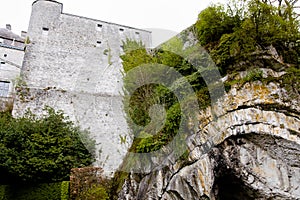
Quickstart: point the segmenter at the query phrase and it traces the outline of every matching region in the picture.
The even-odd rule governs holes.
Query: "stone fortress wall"
[[[97,166],[103,167],[107,175],[111,175],[121,163],[131,142],[122,103],[122,64],[119,56],[123,51],[122,41],[128,38],[144,42],[146,47],[151,46],[151,32],[144,30],[69,14],[62,12],[63,6],[60,2],[49,0],[37,0],[32,5],[32,11],[27,35],[30,42],[26,48],[21,74],[24,86],[28,89],[16,98],[13,112],[14,116],[22,115],[27,108],[40,115],[45,105],[62,110],[75,122],[83,128],[90,131],[97,144]]]

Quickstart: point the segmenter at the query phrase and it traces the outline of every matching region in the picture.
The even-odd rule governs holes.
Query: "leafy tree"
[[[227,73],[228,69],[233,70],[240,70],[244,67],[254,65],[268,67],[274,66],[279,63],[280,64],[288,63],[289,64],[297,65],[300,51],[298,45],[300,36],[299,29],[298,16],[294,11],[296,0],[280,0],[276,1],[258,0],[250,0],[238,1],[232,0],[228,2],[227,7],[217,6],[216,5],[209,7],[200,13],[198,21],[195,25],[200,43],[207,47],[223,75]],[[261,55],[266,55],[271,58],[264,57]],[[271,56],[269,50],[273,51]],[[269,65],[265,62],[271,63]]]
[[[68,180],[69,173],[71,168],[82,167],[90,165],[93,161],[93,155],[86,149],[81,140],[81,136],[82,132],[60,111],[56,111],[51,108],[45,108],[45,114],[40,118],[28,111],[25,116],[16,119],[12,117],[10,113],[1,113],[0,118],[0,169],[1,183],[14,182],[18,181],[25,182],[52,182],[64,180]],[[82,138],[90,141],[90,146],[94,143],[87,135]]]
[[[239,16],[230,16],[228,12],[227,13],[223,5],[214,5],[207,8],[200,13],[198,17],[198,21],[196,22],[195,26],[197,30],[199,40],[201,45],[205,45],[212,44],[219,41],[222,35],[225,34],[233,32],[233,28],[239,24],[241,20],[240,20]]]
[[[219,68],[222,75],[236,71],[253,69],[259,67],[271,67],[276,68],[279,64],[279,69],[291,65],[297,65],[299,61],[299,50],[297,43],[300,37],[297,16],[294,11],[295,4],[296,0],[278,0],[277,5],[274,1],[260,0],[229,0],[226,6],[220,4],[211,6],[204,10],[199,14],[198,19],[194,26],[199,43],[206,48]],[[209,105],[209,93],[202,76],[210,73],[210,69],[206,68],[201,73],[197,72],[189,62],[194,63],[193,58],[199,66],[205,64],[205,56],[201,59],[201,53],[190,48],[186,49],[183,41],[176,36],[166,43],[151,51],[145,49],[143,45],[133,41],[127,41],[123,44],[129,48],[122,57],[125,74],[136,67],[146,63],[154,65],[159,64],[165,65],[173,68],[179,72],[189,83],[193,88],[197,94],[200,107],[203,108]],[[130,96],[129,111],[129,115],[135,123],[141,126],[146,126],[151,122],[151,118],[148,113],[150,107],[154,104],[163,104],[167,112],[167,119],[164,127],[160,132],[155,135],[149,134],[148,130],[144,129],[133,130],[135,135],[141,134],[148,136],[143,139],[136,139],[131,149],[140,152],[150,152],[158,149],[169,142],[176,133],[182,115],[176,98],[171,91],[157,84],[151,84],[140,87]],[[141,82],[148,76],[145,71],[133,81]],[[130,84],[132,80],[128,80],[125,75],[124,82],[125,90],[132,87]],[[177,89],[181,87],[180,80],[176,80],[176,82],[172,87]],[[185,101],[189,104],[188,96]],[[168,79],[171,77],[165,76],[164,79]]]

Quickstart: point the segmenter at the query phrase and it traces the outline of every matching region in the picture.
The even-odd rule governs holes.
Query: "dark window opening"
[[[96,29],[97,31],[101,31],[102,30],[102,26],[104,25],[101,24],[97,24]]]
[[[43,32],[42,31],[43,35],[48,35],[49,28],[44,27],[42,28]]]
[[[122,28],[119,29],[120,32],[124,32],[124,29]]]
[[[95,42],[97,43],[96,46],[99,47],[100,46],[102,42],[100,41]]]

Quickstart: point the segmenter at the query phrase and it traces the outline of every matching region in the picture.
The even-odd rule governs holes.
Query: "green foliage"
[[[212,5],[200,13],[197,21],[191,30],[195,30],[199,42],[209,53],[223,76],[229,73],[233,74],[239,71],[247,71],[247,75],[243,78],[238,80],[231,79],[224,83],[228,90],[234,84],[242,85],[248,82],[263,80],[262,72],[259,67],[278,69],[286,68],[286,66],[296,66],[299,62],[299,27],[291,5],[278,4],[259,0],[247,0],[243,1],[229,0],[228,5]],[[210,99],[218,99],[210,94],[205,81],[214,80],[208,76],[215,70],[207,65],[208,57],[191,47],[186,48],[183,41],[187,37],[181,34],[181,38],[175,37],[158,48],[151,51],[145,49],[142,45],[132,41],[126,41],[123,46],[128,46],[128,50],[122,57],[125,74],[136,67],[146,64],[170,66],[180,73],[183,77],[175,81],[170,90],[158,84],[150,84],[140,87],[129,97],[125,95],[125,101],[129,101],[128,115],[132,120],[129,125],[135,136],[144,136],[134,140],[131,151],[140,153],[154,151],[169,143],[178,132],[188,132],[187,120],[182,114],[184,106],[191,106],[192,97],[186,96],[184,88],[184,80],[187,80],[194,90],[197,96],[200,109],[206,108],[210,103]],[[164,106],[167,118],[163,128],[154,134],[151,128],[151,117],[148,110],[156,103]],[[180,95],[185,97],[184,104],[179,106],[177,97],[171,92],[176,90],[180,91]],[[132,87],[133,80],[128,80],[125,75],[124,84],[125,90]],[[133,81],[141,82],[143,77],[147,77],[147,73],[143,73]],[[202,69],[201,74],[192,66],[196,63]],[[179,130],[179,123],[183,123],[183,129]],[[173,81],[168,75],[163,77]],[[217,94],[218,98],[223,94]],[[133,126],[133,123],[140,127]],[[216,82],[214,86],[218,87]]]
[[[63,182],[52,183],[34,184],[28,184],[24,185],[22,184],[4,185],[0,185],[0,199],[3,200],[57,200],[68,200],[69,198],[69,184],[68,180]]]
[[[59,200],[61,196],[61,182],[56,182],[58,183],[52,183],[36,184],[22,185],[24,184],[14,185],[1,185],[0,188],[4,188],[4,195],[2,199],[5,200],[38,200]],[[1,198],[3,196],[0,196],[0,200]]]
[[[250,71],[249,71],[245,78],[243,78],[243,82],[247,82],[261,80],[263,77],[263,71],[259,69],[254,69]]]
[[[129,44],[124,43],[124,46],[135,46],[121,56],[125,73],[126,73],[135,68],[144,64],[148,64],[152,65],[151,72],[153,74],[156,68],[158,69],[157,80],[168,79],[167,81],[173,83],[172,88],[166,88],[165,86],[157,84],[145,84],[136,90],[130,97],[125,95],[124,101],[128,103],[129,107],[125,109],[131,120],[127,120],[135,138],[130,151],[144,153],[158,150],[163,146],[168,144],[179,131],[184,134],[185,129],[179,130],[181,125],[186,126],[186,120],[182,114],[182,110],[175,95],[172,91],[178,91],[180,96],[186,96],[186,90],[184,87],[184,80],[187,80],[194,89],[202,88],[205,83],[201,75],[183,57],[192,52],[190,49],[184,49],[182,40],[176,37],[174,37],[168,42],[162,45],[160,49],[149,52],[137,43],[127,41]],[[152,106],[157,104],[162,105],[166,112],[166,117],[164,126],[157,130],[157,125],[153,121],[157,120],[162,123],[164,119],[157,119],[163,115],[158,113],[159,116],[152,118],[149,113]],[[134,79],[130,76],[129,80],[125,75],[124,80],[125,91],[130,90],[135,82],[143,82],[143,77],[147,77],[147,71],[145,68],[139,76]],[[159,71],[159,66],[165,66],[172,67],[182,75],[181,79],[175,80],[170,76],[164,76],[169,71],[163,72]]]
[[[12,117],[10,113],[0,113],[0,165],[1,181],[5,183],[14,182],[54,182],[68,179],[71,168],[87,166],[91,164],[93,160],[91,153],[84,146],[80,139],[81,132],[79,127],[75,127],[73,123],[60,111],[56,111],[51,108],[45,108],[45,114],[39,118],[29,111],[22,117],[16,119]],[[93,140],[88,140],[93,143]]]
[[[95,184],[87,190],[81,193],[78,198],[75,199],[82,200],[107,200],[109,199],[109,195],[107,191],[106,192],[106,188],[101,185],[97,184]]]
[[[201,45],[205,45],[219,41],[221,37],[223,34],[227,34],[233,32],[233,28],[239,24],[241,20],[238,16],[230,16],[229,14],[222,5],[214,5],[207,8],[200,13],[198,17],[198,21],[196,22],[195,26],[197,30],[199,40]]]
[[[110,196],[112,184],[113,184],[110,179],[107,179],[103,173],[103,169],[99,167],[86,167],[84,168],[74,168],[71,170],[70,183],[70,199],[106,199],[108,195],[109,196]]]
[[[6,185],[0,185],[0,200],[8,200],[9,196],[8,191],[8,187],[10,186]]]
[[[108,42],[107,41],[107,46],[108,48],[104,50],[104,55],[107,55],[108,57],[108,64],[109,66],[112,65],[112,55],[110,46]]]
[[[237,1],[230,0],[226,8],[219,5],[213,5],[202,11],[199,15],[199,19],[195,25],[200,43],[205,46],[207,50],[211,53],[212,57],[223,75],[230,71],[244,70],[241,63],[247,63],[247,65],[258,65],[259,61],[264,66],[266,58],[259,57],[259,54],[266,54],[265,50],[271,47],[275,47],[276,51],[285,63],[294,64],[298,64],[300,51],[297,42],[300,38],[299,29],[299,23],[296,18],[293,10],[292,3],[288,5],[282,5],[282,1],[278,4],[265,1],[256,0],[240,1],[244,6],[238,5]],[[272,65],[278,61],[272,60]]]
[[[229,79],[229,80],[226,81],[225,84],[226,91],[230,90],[232,85],[239,85],[237,86],[242,87],[245,83],[250,82],[258,81],[263,81],[263,71],[258,68],[254,68],[254,69],[249,70],[246,75],[246,76],[240,79],[235,79],[235,77],[233,77],[237,74],[232,73]]]
[[[140,49],[144,49],[145,47],[145,45],[141,42],[143,41],[140,41],[132,40],[128,38],[127,37],[125,41],[122,41],[122,45],[124,49],[124,52],[127,53],[128,53],[135,50]]]
[[[59,199],[64,200],[69,200],[69,188],[70,184],[69,181],[62,181],[61,184],[61,198]]]
[[[32,43],[31,42],[29,36],[26,36],[25,41],[24,40],[25,45]]]
[[[123,41],[123,45],[124,51],[125,54],[120,56],[123,62],[122,62],[125,73],[136,67],[142,65],[140,64],[152,63],[154,62],[153,57],[147,53],[147,51],[144,46],[141,42],[137,42],[133,40],[127,39],[125,40],[127,41]]]
[[[180,124],[183,116],[182,115],[180,104],[176,103],[167,110],[167,116],[166,121],[163,128],[157,133],[153,135],[146,132],[141,131],[139,134],[139,138],[138,138],[134,140],[134,144],[132,145],[131,150],[132,151],[140,153],[147,153],[158,150],[163,146],[169,143],[175,135],[179,133],[180,129]]]
[[[99,182],[101,179],[101,175],[103,171],[101,168],[97,167],[86,167],[82,168],[75,168],[71,169],[70,180],[70,199],[75,199],[84,191],[91,187],[92,184],[99,183]]]
[[[121,170],[115,172],[114,176],[111,181],[112,185],[111,183],[110,195],[110,199],[113,200],[118,199],[118,193],[122,188],[124,184],[125,180],[129,178],[129,173]],[[127,160],[122,164],[123,166],[125,162],[129,160]],[[122,167],[121,168],[122,170]]]
[[[281,86],[285,88],[288,93],[288,95],[292,98],[297,98],[298,95],[299,97],[300,91],[300,69],[298,65],[298,68],[294,67],[287,69],[287,73],[283,76],[281,82]]]
[[[252,28],[249,33],[253,34],[253,36],[256,40],[258,44],[265,47],[271,45],[278,47],[287,47],[285,43],[295,42],[299,37],[298,23],[295,18],[287,18],[280,14],[279,8],[272,4],[268,4],[262,1],[253,0],[248,2],[248,6],[249,6],[247,19],[250,21],[246,22],[251,24]]]
[[[121,145],[122,144],[126,144],[127,135],[124,136],[120,135],[119,136]]]
[[[180,55],[184,53],[183,49],[184,49],[183,43],[182,40],[175,36],[176,37],[173,37],[167,41],[168,42],[162,44],[161,47],[161,48],[163,51],[167,51],[175,53],[178,55]]]
[[[292,99],[297,97],[300,92],[300,71],[299,67],[290,67],[286,69],[286,73],[283,75],[279,77],[271,77],[263,78],[263,74],[261,70],[256,68],[248,71],[246,76],[240,79],[236,78],[237,73],[230,74],[229,78],[225,83],[225,87],[227,91],[231,89],[231,86],[236,85],[241,88],[245,83],[249,82],[258,81],[264,82],[262,83],[267,84],[270,82],[274,82],[279,83],[281,87],[286,89],[285,90],[287,91],[287,95]]]

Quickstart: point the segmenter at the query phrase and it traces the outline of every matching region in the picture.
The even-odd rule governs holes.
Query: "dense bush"
[[[69,200],[69,196],[71,195],[69,195],[70,189],[70,182],[68,181],[62,181],[61,186],[61,198],[59,199],[64,200]]]
[[[53,183],[33,184],[16,184],[16,183],[12,185],[1,185],[0,188],[0,199],[3,200],[61,200],[68,200],[69,198],[69,192],[67,187],[70,183],[66,181],[62,182]]]
[[[10,186],[6,185],[0,185],[0,200],[8,200],[9,195],[8,192],[8,187]]]
[[[94,185],[93,185],[88,189],[82,193],[80,195],[76,200],[107,200],[109,199],[109,195],[106,189],[106,188],[101,185],[96,184]]]
[[[81,130],[73,124],[61,111],[56,111],[51,108],[46,108],[43,116],[39,118],[29,111],[22,117],[16,119],[12,117],[10,113],[0,113],[0,172],[1,182],[5,184],[19,182],[55,182],[69,179],[70,168],[89,166],[93,161],[93,155],[86,149],[81,140]],[[85,136],[88,141],[90,139]],[[94,141],[90,140],[91,144]]]
[[[57,182],[59,183],[47,183],[35,185],[18,185],[10,186],[10,199],[27,200],[35,200],[39,199],[40,200],[53,200],[60,199],[61,195],[61,182]]]
[[[85,200],[99,199],[103,200],[108,199],[109,196],[111,191],[111,181],[107,179],[103,173],[104,172],[102,168],[96,167],[86,167],[84,168],[75,168],[71,170],[70,183],[70,199],[75,200],[75,199],[82,200],[87,199]]]
[[[198,17],[200,19],[196,22],[195,26],[197,29],[198,33],[198,37],[201,45],[206,45],[210,43],[218,42],[222,36],[222,35],[230,33],[232,33],[234,28],[240,24],[241,20],[238,16],[230,16],[229,14],[222,5],[215,5],[207,8],[200,13]]]

